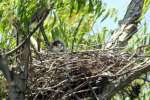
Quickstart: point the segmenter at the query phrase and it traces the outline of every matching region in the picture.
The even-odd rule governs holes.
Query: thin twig
[[[125,70],[125,69],[129,67],[137,61],[132,61],[129,63],[117,72],[116,74],[118,74]]]
[[[88,85],[93,94],[95,99],[98,100],[100,100],[96,94],[94,90],[93,90],[91,85],[87,79],[85,73],[84,76],[86,80],[88,83]]]
[[[68,85],[69,91],[61,98],[64,100],[66,100],[67,96],[67,95],[72,94],[75,90],[70,87],[70,85]],[[73,94],[77,100],[81,100],[79,96],[77,94]],[[68,76],[68,81],[71,82],[72,81],[69,75]]]

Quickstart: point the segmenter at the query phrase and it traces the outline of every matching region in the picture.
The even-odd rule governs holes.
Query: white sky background
[[[123,18],[126,12],[128,5],[129,4],[131,0],[102,0],[104,4],[105,2],[107,6],[107,7],[112,8],[113,8],[117,9],[118,13],[117,11],[117,15],[120,21],[122,18]],[[102,22],[98,21],[96,22],[93,28],[94,32],[100,32],[103,27],[107,27],[108,29],[115,30],[113,29],[117,28],[118,24],[111,19],[112,18],[108,18]],[[145,19],[149,27],[148,28],[149,30],[148,31],[150,32],[150,9],[145,16],[144,21]]]

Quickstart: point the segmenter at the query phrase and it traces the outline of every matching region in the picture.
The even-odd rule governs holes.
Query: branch
[[[46,12],[45,16],[43,16],[43,17],[39,22],[35,28],[34,28],[32,32],[29,33],[29,34],[24,41],[17,46],[17,47],[10,51],[5,53],[4,55],[8,56],[15,52],[19,49],[21,48],[19,47],[22,47],[30,38],[33,34],[33,33],[37,32],[36,31],[41,25],[44,21],[48,15],[48,14],[51,9],[47,9]]]
[[[139,19],[142,13],[143,3],[144,5],[144,0],[131,0],[131,1],[127,9],[127,11],[123,19],[121,21],[120,20],[118,24],[120,25],[125,24],[129,24],[133,23],[137,24],[139,21]]]
[[[146,73],[150,71],[150,61],[146,61],[148,62],[143,63],[138,66],[139,67],[135,69],[137,70],[133,70],[135,71],[129,73],[124,79],[122,75],[122,78],[120,79],[121,80],[116,83],[115,84],[115,85],[109,87],[108,90],[107,90],[103,93],[107,93],[104,98],[110,98],[117,93],[118,93],[118,91],[122,90],[122,89],[134,80],[144,73]]]
[[[46,13],[45,11],[48,9],[44,7],[40,7],[42,8],[38,8],[37,10],[33,15],[31,19],[30,25],[35,22],[39,22]],[[48,50],[49,48],[50,50],[49,41],[45,33],[44,27],[43,24],[43,22],[40,27],[40,30],[44,39],[44,41]]]
[[[115,31],[114,32],[111,38],[111,42],[109,42],[106,46],[106,48],[123,47],[127,45],[129,40],[134,34],[135,33],[138,31],[137,26],[140,21],[139,20],[140,16],[141,17],[143,5],[144,4],[144,0],[132,0],[128,7],[127,11],[123,19],[117,23],[121,26]]]

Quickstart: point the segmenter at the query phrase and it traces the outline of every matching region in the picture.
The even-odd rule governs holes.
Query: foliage
[[[113,9],[105,9],[106,4],[105,6],[100,0],[63,0],[57,0],[53,1],[45,0],[32,0],[27,2],[24,0],[23,1],[17,0],[9,0],[5,1],[1,1],[0,6],[2,8],[3,8],[0,12],[1,18],[1,22],[0,24],[2,37],[6,37],[5,34],[10,32],[11,34],[11,39],[5,38],[1,41],[14,41],[8,44],[11,46],[2,46],[7,48],[14,47],[16,32],[13,27],[13,25],[18,22],[17,21],[18,19],[21,23],[21,25],[24,30],[27,30],[28,25],[33,15],[33,13],[35,13],[37,9],[44,7],[48,7],[51,5],[50,4],[54,3],[54,9],[50,12],[48,17],[45,21],[44,25],[45,31],[50,40],[60,39],[61,40],[65,43],[68,48],[72,48],[72,42],[75,42],[75,45],[77,45],[77,47],[85,41],[89,41],[89,39],[85,39],[84,37],[90,32],[93,27],[94,23],[98,20],[97,19],[101,17],[101,21],[105,20],[106,18],[115,16],[115,13],[112,12]],[[80,21],[81,17],[84,17],[80,26],[78,26]],[[33,35],[35,36],[33,37],[37,38],[39,32]],[[75,36],[74,38],[74,34],[76,34]],[[75,39],[76,41],[73,40]]]
[[[54,6],[44,23],[44,28],[47,36],[50,41],[57,39],[59,39],[63,41],[69,50],[70,49],[79,50],[94,49],[98,49],[104,46],[111,34],[110,30],[106,27],[103,28],[101,32],[94,32],[93,27],[95,23],[99,20],[102,22],[108,18],[113,18],[115,22],[118,20],[117,15],[117,10],[114,8],[107,8],[107,5],[103,4],[104,3],[100,0],[0,0],[0,48],[7,51],[15,47],[16,45],[16,32],[17,28],[13,25],[18,23],[17,22],[18,20],[21,24],[21,27],[24,31],[24,33],[18,33],[23,35],[26,36],[28,32],[27,31],[29,27],[32,17],[37,10],[45,7],[49,8],[52,4]],[[130,52],[136,50],[137,47],[141,45],[149,45],[150,43],[150,36],[148,30],[147,22],[144,22],[139,29],[139,30],[133,37],[129,42],[128,48],[126,50]],[[144,15],[148,10],[150,4],[150,0],[145,0],[143,11],[143,14],[140,20],[144,20]],[[146,47],[143,52],[147,54],[145,55],[150,55],[150,48]],[[34,34],[34,38],[38,38],[40,31],[38,31]],[[44,42],[42,37],[42,46],[44,49]]]

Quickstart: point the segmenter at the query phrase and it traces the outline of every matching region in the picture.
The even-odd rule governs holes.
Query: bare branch
[[[112,84],[107,86],[107,89],[109,89],[102,92],[105,93],[106,93],[103,98],[110,98],[117,93],[118,93],[118,91],[122,90],[122,89],[134,80],[136,79],[141,75],[149,71],[150,71],[150,61],[146,61],[148,62],[143,63],[138,66],[139,67],[134,70],[135,71],[131,70],[133,71],[129,73],[124,79],[123,75],[122,78],[113,85]]]
[[[143,5],[144,4],[144,0],[132,0],[128,7],[127,11],[123,19],[121,21],[120,20],[118,24],[121,26],[115,31],[114,32],[111,38],[111,42],[106,45],[106,48],[112,48],[116,47],[120,46],[118,47],[123,47],[127,45],[128,44],[128,40],[135,34],[133,33],[136,33],[138,29],[137,28],[138,23],[140,22],[139,18],[141,17]]]

